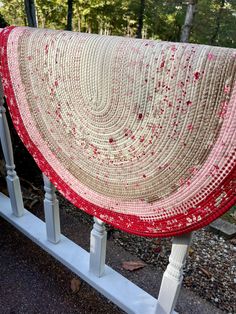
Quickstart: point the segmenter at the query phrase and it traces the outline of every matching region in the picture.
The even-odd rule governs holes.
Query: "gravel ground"
[[[236,244],[235,240],[224,240],[223,238],[213,234],[205,229],[195,232],[189,256],[184,271],[184,286],[195,292],[197,294],[228,313],[236,313]],[[117,231],[117,235],[115,235],[115,241],[125,248],[130,252],[134,253],[148,264],[157,265],[164,270],[168,263],[168,257],[170,253],[171,243],[171,239],[152,240],[140,238]]]
[[[227,313],[236,313],[236,239],[226,240],[206,228],[195,231],[189,255],[184,271],[184,286],[212,304]],[[146,263],[150,265],[157,266],[164,270],[168,264],[168,260],[171,249],[171,239],[151,239],[132,235],[119,230],[113,229],[108,227],[110,240],[124,248],[125,250],[138,257]],[[60,201],[67,210],[71,214],[77,217],[85,223],[91,225],[93,219],[71,205],[64,199],[60,198]]]

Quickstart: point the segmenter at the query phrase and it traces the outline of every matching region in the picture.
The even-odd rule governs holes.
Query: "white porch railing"
[[[94,218],[94,224],[91,232],[90,249],[89,253],[76,244],[61,234],[60,229],[59,207],[55,192],[55,188],[45,175],[44,180],[45,198],[44,203],[45,223],[24,208],[20,184],[15,169],[11,139],[3,104],[3,98],[1,95],[0,100],[0,137],[7,170],[7,183],[10,199],[0,192],[0,215],[41,247],[105,296],[116,304],[127,313],[152,314],[176,313],[174,311],[180,290],[183,277],[183,268],[191,241],[191,233],[173,238],[172,250],[169,260],[170,262],[163,276],[162,282],[158,299],[156,299],[105,264],[106,252],[106,241],[107,237],[104,224],[101,220]]]

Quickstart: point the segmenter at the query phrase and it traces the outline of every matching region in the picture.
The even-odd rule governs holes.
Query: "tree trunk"
[[[210,40],[210,44],[212,45],[216,43],[215,42],[220,30],[221,17],[223,12],[223,9],[225,4],[225,0],[221,0],[220,6],[216,19],[216,27],[214,32]]]
[[[29,27],[37,27],[37,23],[36,12],[34,0],[24,0],[25,10],[27,18],[27,23]]]
[[[143,21],[145,8],[145,0],[140,0],[140,6],[138,18],[138,25],[136,34],[136,38],[142,38]]]
[[[181,35],[180,41],[183,42],[189,42],[190,33],[193,23],[194,16],[196,12],[197,0],[189,0],[188,3],[187,8],[184,25],[183,24]]]
[[[81,19],[79,13],[78,14],[78,32],[81,32]]]
[[[66,28],[68,31],[72,31],[72,23],[73,7],[73,0],[68,0],[67,3],[68,7],[67,16],[67,26]]]

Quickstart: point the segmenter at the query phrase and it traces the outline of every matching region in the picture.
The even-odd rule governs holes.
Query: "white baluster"
[[[192,235],[193,234],[189,233],[184,235],[175,237],[173,239],[172,248],[171,253],[169,259],[169,265],[164,273],[159,293],[158,301],[156,310],[155,314],[168,314],[173,313],[179,294],[183,278],[183,269],[191,242]]]
[[[6,109],[4,108],[4,104],[3,91],[1,81],[0,83],[0,136],[2,148],[6,165],[7,175],[6,180],[11,203],[12,210],[14,215],[18,217],[22,216],[24,213],[24,208],[21,189],[20,182],[15,170],[15,166],[14,162],[12,145],[8,123],[6,117]]]
[[[91,232],[90,243],[90,270],[95,276],[100,277],[103,275],[105,266],[106,251],[107,235],[103,221],[97,218],[94,218],[94,223],[93,228]]]
[[[44,208],[46,227],[47,237],[48,241],[52,242],[53,243],[58,243],[60,240],[60,233],[61,235],[60,226],[59,205],[55,192],[55,188],[48,178],[44,175],[43,174],[44,185],[45,195],[44,204]]]

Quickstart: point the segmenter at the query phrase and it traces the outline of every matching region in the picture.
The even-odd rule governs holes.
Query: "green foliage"
[[[140,6],[140,0],[73,0],[73,30],[77,31],[116,35],[135,36],[138,23],[138,17]],[[236,33],[235,29],[236,21],[236,0],[198,0],[197,11],[194,20],[193,28],[191,34],[190,41],[195,43],[210,44],[222,46],[236,47]],[[179,41],[182,27],[185,17],[188,0],[174,0],[163,1],[157,0],[146,0],[146,5],[144,15],[143,37],[171,41]],[[63,0],[36,0],[36,4],[38,23],[39,27],[62,29],[66,29],[67,7],[67,1]],[[3,18],[8,24],[19,25],[26,25],[26,20],[23,0],[2,0],[0,3],[0,13]]]
[[[222,0],[214,0],[210,1],[206,0],[202,0],[198,2],[198,8],[197,13],[192,32],[191,41],[196,43],[207,44],[211,44],[219,46],[236,47],[236,0],[223,1],[224,3],[223,9],[221,8]],[[219,21],[219,29],[216,36],[215,40],[212,40],[217,30],[217,24]]]
[[[104,34],[118,34],[120,35],[125,33],[126,20],[125,15],[127,11],[127,6],[126,1],[119,0],[103,1],[94,0],[90,1],[83,1],[74,1],[74,30],[80,30],[86,32],[90,32]]]
[[[36,0],[36,6],[38,21],[38,26],[44,28],[66,29],[67,19],[67,1],[59,0]]]
[[[1,0],[1,4],[2,4],[0,8],[0,13],[6,22],[10,25],[26,25],[26,16],[24,10],[24,1],[18,0]]]
[[[185,13],[186,9],[186,5],[182,5],[182,1],[175,1],[171,0],[167,1],[149,0],[147,5],[146,16],[145,20],[147,29],[147,37],[152,38],[159,39],[167,41],[179,41],[180,37],[181,29],[184,22]]]

